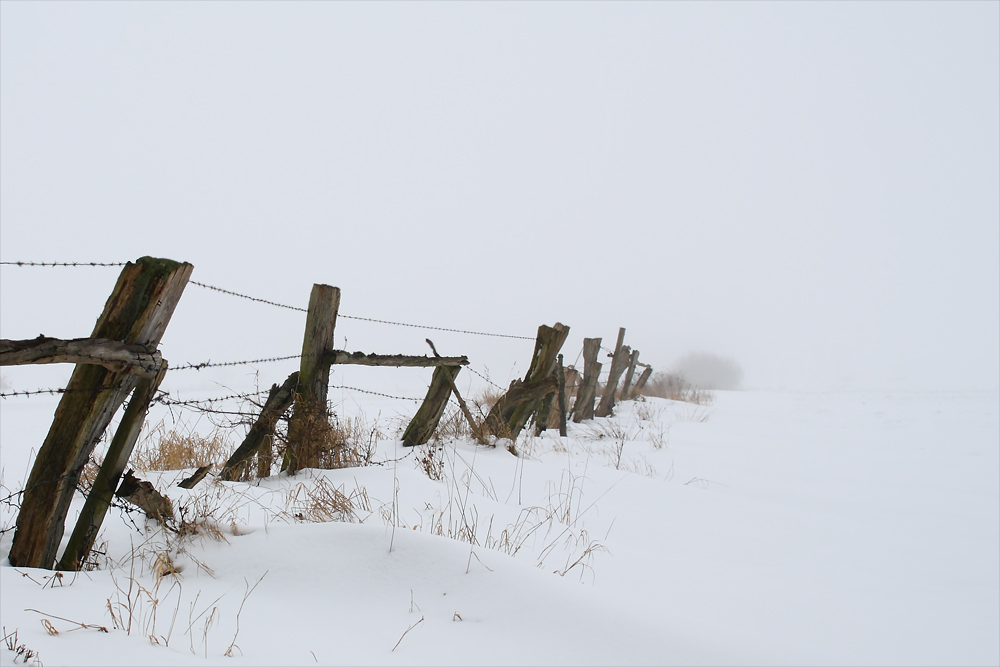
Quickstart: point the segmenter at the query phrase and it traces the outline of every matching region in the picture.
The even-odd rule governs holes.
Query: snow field
[[[989,664],[1000,663],[1000,415],[997,393],[815,393],[719,392],[709,407],[655,399],[622,403],[612,418],[572,426],[565,440],[551,432],[516,443],[520,456],[458,440],[410,452],[386,438],[374,453],[379,465],[337,470],[311,470],[249,483],[204,482],[190,492],[174,486],[189,470],[144,475],[192,515],[209,516],[213,529],[182,539],[147,524],[138,531],[113,508],[98,542],[106,552],[101,569],[53,579],[52,572],[0,566],[2,625],[48,664]],[[420,458],[439,456],[441,479],[428,479]],[[109,632],[80,628],[56,617],[108,627]],[[11,664],[16,654],[0,646],[0,664]],[[6,425],[3,452],[15,446]],[[50,635],[40,621],[45,617],[60,634]],[[5,533],[0,548],[9,550],[11,533]],[[375,398],[364,412],[379,414]],[[166,561],[180,572],[164,575]]]

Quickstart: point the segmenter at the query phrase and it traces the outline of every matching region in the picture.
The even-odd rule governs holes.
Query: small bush
[[[693,385],[680,375],[660,371],[654,373],[641,391],[642,395],[692,403],[700,405],[710,405],[714,397],[711,393]]]
[[[131,462],[135,469],[141,471],[154,471],[177,470],[207,466],[218,466],[224,463],[233,449],[224,434],[218,430],[205,437],[193,431],[183,432],[175,429],[167,430],[165,424],[161,421],[139,445],[133,455]]]

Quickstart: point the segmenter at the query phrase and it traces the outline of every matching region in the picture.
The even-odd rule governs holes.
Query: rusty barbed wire
[[[474,374],[481,378],[494,387],[502,391],[506,391],[502,387],[493,382],[490,378],[480,373],[470,366],[464,367],[469,370]]]
[[[372,395],[398,400],[412,401],[418,403],[420,403],[422,399],[420,399],[409,397],[398,396],[362,389],[355,387],[343,385],[330,385],[328,389],[346,389]]]
[[[195,363],[188,363],[177,366],[171,366],[167,369],[171,371],[188,370],[200,370],[206,368],[225,367],[247,365],[258,363],[275,362],[299,358],[303,355],[296,354],[285,356],[238,361],[226,362],[212,362],[209,360],[205,362]]]
[[[29,396],[46,394],[57,395],[71,393],[98,393],[117,388],[114,386],[103,386],[95,388],[91,387],[71,389],[67,387],[31,390],[22,391],[18,390],[7,392],[0,392],[0,398],[8,398],[22,396]]]
[[[120,267],[125,266],[128,262],[49,262],[3,261],[0,265],[10,265],[22,267],[26,266],[31,267],[79,267],[83,266],[98,267]]]
[[[515,335],[484,332],[398,322],[358,316],[339,314],[339,318],[413,328],[477,335],[524,340],[535,340],[535,337],[519,336]],[[192,280],[188,283],[211,290],[237,297],[282,308],[302,312],[309,312],[304,308],[292,306],[236,292],[215,286],[209,285]]]

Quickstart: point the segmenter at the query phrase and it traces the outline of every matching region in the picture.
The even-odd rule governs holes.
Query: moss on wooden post
[[[76,366],[55,413],[52,424],[36,458],[25,488],[9,558],[11,565],[26,567],[51,568],[56,560],[58,546],[64,533],[64,524],[80,472],[120,405],[136,385],[139,377],[126,371],[113,371],[101,366],[80,364]],[[165,259],[144,257],[125,266],[96,324],[91,337],[145,346],[152,351],[157,347],[193,269],[192,265]]]

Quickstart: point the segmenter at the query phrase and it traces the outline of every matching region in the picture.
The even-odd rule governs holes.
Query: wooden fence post
[[[539,401],[558,390],[556,379],[552,374],[558,354],[569,333],[569,327],[557,322],[552,328],[545,325],[539,327],[532,361],[523,381],[515,380],[505,395],[500,398],[487,416],[486,424],[493,434],[515,440],[529,419],[540,408]]]
[[[429,440],[437,426],[444,411],[456,377],[461,368],[460,366],[437,366],[435,370],[431,382],[424,400],[405,431],[402,440],[402,444],[407,447],[423,445]]]
[[[276,422],[288,409],[294,401],[300,375],[300,371],[291,373],[280,388],[273,384],[269,397],[256,421],[241,444],[230,457],[222,468],[221,477],[224,481],[234,481],[238,479],[242,471],[242,464],[249,460],[254,454],[260,455],[261,448],[273,435]]]
[[[631,386],[639,356],[639,350],[633,350],[631,354],[628,367],[620,394],[619,395],[619,400],[626,400],[629,396],[629,391]]]
[[[23,495],[9,558],[11,565],[23,567],[51,568],[56,560],[58,546],[64,533],[64,523],[76,486],[79,474],[118,408],[138,381],[138,377],[126,371],[113,371],[99,365],[78,364],[57,407],[49,432],[37,455]],[[126,265],[96,324],[91,337],[156,348],[189,279],[194,266],[165,259],[144,257]]]
[[[611,415],[614,404],[620,378],[626,367],[631,352],[629,348],[623,345],[625,328],[620,328],[615,350],[613,357],[608,379],[600,402],[595,412],[595,417],[606,417]]]
[[[59,570],[79,571],[89,555],[139,435],[150,404],[167,370],[167,363],[162,361],[160,372],[153,378],[144,378],[139,381],[132,395],[83,507],[65,550],[57,566]]]
[[[559,432],[561,437],[567,437],[567,421],[566,398],[566,381],[563,363],[563,355],[559,353],[557,361],[557,379],[559,383],[558,399],[559,419]]]
[[[652,366],[646,366],[639,378],[636,384],[631,391],[631,397],[634,398],[640,395],[641,391],[649,379],[653,371]]]
[[[329,354],[333,349],[334,335],[341,294],[339,288],[321,284],[314,284],[311,292],[301,355],[298,388],[288,432],[288,443],[282,468],[292,474],[305,467],[314,467],[318,465],[322,436],[325,432],[327,423],[327,399],[331,358]]]
[[[593,418],[597,384],[602,365],[597,360],[601,346],[601,338],[584,338],[583,345],[584,369],[582,382],[578,386],[573,418],[574,423],[579,423],[585,420]]]

